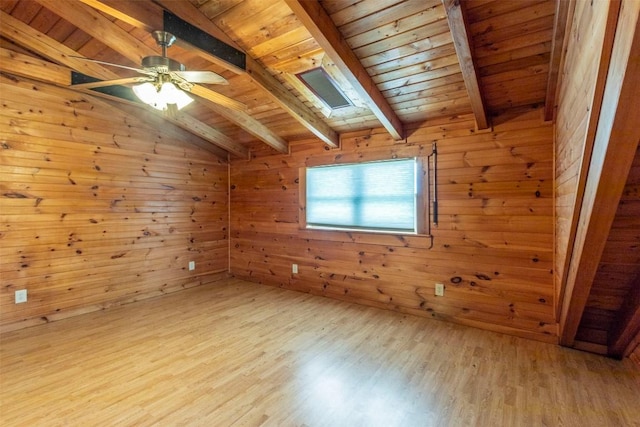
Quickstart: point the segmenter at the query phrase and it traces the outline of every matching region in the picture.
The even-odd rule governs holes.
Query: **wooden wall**
[[[578,215],[598,118],[610,52],[605,45],[610,44],[612,40],[605,40],[605,36],[607,25],[615,24],[615,19],[611,20],[610,3],[603,1],[588,2],[584,1],[577,1],[567,38],[567,49],[563,64],[561,85],[559,89],[556,131],[555,165],[556,217],[556,256],[555,269],[556,291],[559,298],[566,279],[568,264],[571,254],[569,250],[573,245]]]
[[[193,137],[140,110],[141,119],[121,111],[104,101],[48,85],[2,76],[0,80],[1,107],[0,112],[0,276],[0,327],[7,330],[44,322],[158,295],[212,281],[228,271],[228,165],[209,152],[192,144]],[[13,304],[16,289],[28,289],[28,303]],[[195,271],[187,271],[190,260],[197,262]]]
[[[473,118],[469,116],[435,120],[409,129],[407,143],[394,143],[382,129],[343,135],[341,149],[328,150],[316,140],[293,144],[289,155],[276,154],[266,150],[255,151],[253,159],[231,162],[231,271],[235,276],[252,281],[399,311],[436,318],[556,343],[557,325],[554,313],[553,266],[553,126],[543,124],[541,110],[528,110],[509,119],[497,120],[493,131],[475,133]],[[430,154],[432,142],[437,142],[440,215],[439,225],[433,229],[433,243],[429,237],[303,230],[298,227],[298,175],[301,166]],[[445,283],[445,297],[433,297],[436,282]],[[292,275],[292,263],[299,264],[299,274]]]

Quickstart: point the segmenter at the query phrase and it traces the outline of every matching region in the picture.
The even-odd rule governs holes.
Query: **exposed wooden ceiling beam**
[[[640,2],[628,2],[620,10],[599,118],[583,199],[567,280],[564,290],[560,324],[560,343],[572,347],[590,293],[593,282],[619,203],[640,139],[640,128],[637,123],[637,101],[640,97],[640,62],[636,60],[640,55]]]
[[[360,97],[395,140],[404,139],[404,133],[403,124],[371,78],[366,70],[350,47],[346,42],[330,17],[319,2],[315,1],[293,0],[285,0],[287,4],[317,42],[336,65]]]
[[[77,53],[24,23],[0,10],[0,21],[4,24],[0,26],[0,34],[10,39],[12,34],[21,33],[19,43],[42,57],[54,59],[59,63],[70,68],[75,68],[78,60],[73,58]],[[3,62],[2,67],[9,73],[49,83],[67,85],[71,84],[70,73],[68,81],[62,77],[62,67],[50,63],[46,68],[42,67],[42,61],[33,58],[27,61],[20,54],[3,51],[2,56]],[[153,112],[173,121],[174,124],[205,140],[210,143],[243,158],[248,157],[248,150],[245,146],[234,141],[204,123],[189,119],[174,120],[158,112]],[[86,71],[95,77],[100,77],[106,79],[116,79],[121,77],[111,71],[104,69],[98,64],[89,62]],[[88,90],[82,90],[85,94],[98,95]],[[51,68],[51,75],[42,71]],[[219,155],[219,151],[215,150],[214,154]]]
[[[208,105],[208,108],[214,111],[240,127],[258,139],[259,139],[276,150],[282,153],[287,153],[289,149],[287,141],[275,134],[263,124],[253,118],[245,112],[238,111],[225,108],[214,102],[209,102],[205,96],[201,101]],[[202,90],[208,90],[202,86],[194,86],[191,92],[199,96]]]
[[[632,344],[640,333],[640,274],[632,283],[630,291],[616,317],[617,320],[609,334],[608,351],[609,356],[620,358],[627,356],[633,349]]]
[[[218,130],[204,123],[185,113],[178,112],[174,115],[166,114],[165,119],[184,129],[186,129],[206,140],[212,141],[216,141],[216,145],[236,156],[247,159],[249,155],[249,149],[243,145],[238,143]]]
[[[247,55],[246,62],[246,70],[241,70],[228,64],[222,63],[218,64],[235,73],[249,76],[253,82],[267,94],[272,101],[287,112],[302,125],[330,147],[337,147],[339,143],[339,135],[323,121],[306,105],[294,95],[278,80],[261,65],[251,57]],[[241,50],[234,41],[189,2],[182,2],[162,0],[155,0],[156,3],[160,4],[169,11],[234,48]],[[194,49],[199,55],[212,61],[219,60],[208,53],[195,48]]]
[[[489,125],[484,101],[481,90],[477,69],[474,62],[472,50],[472,44],[464,12],[461,5],[461,0],[442,0],[445,9],[455,48],[458,59],[467,91],[470,98],[472,110],[475,116],[476,122],[478,129],[487,129]]]
[[[575,1],[563,0],[556,0],[556,10],[554,20],[554,25],[550,61],[545,100],[544,117],[546,121],[551,121],[554,117],[556,102],[557,89],[559,85],[560,69],[566,30],[568,19],[570,12],[570,8],[575,6]]]

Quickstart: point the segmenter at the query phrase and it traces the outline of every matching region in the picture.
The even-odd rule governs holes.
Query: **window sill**
[[[431,249],[433,242],[433,236],[429,234],[419,233],[405,233],[385,231],[355,230],[349,230],[332,228],[300,227],[299,237],[310,240],[359,243],[379,245],[394,247],[410,247],[426,249]]]

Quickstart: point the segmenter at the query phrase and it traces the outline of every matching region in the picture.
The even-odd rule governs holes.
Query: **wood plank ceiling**
[[[162,14],[165,9],[247,54],[247,69],[239,69],[179,41],[167,54],[193,70],[212,70],[228,79],[229,85],[202,85],[195,102],[170,120],[235,156],[244,157],[254,148],[287,152],[289,142],[317,137],[328,146],[338,146],[340,133],[383,126],[394,140],[403,140],[405,124],[474,112],[479,129],[488,127],[492,117],[510,108],[553,105],[555,93],[547,93],[550,70],[554,69],[552,50],[556,1],[550,0],[489,1],[479,0],[461,3],[445,0],[325,0],[317,3],[294,0],[193,0],[181,2],[161,0],[132,2],[117,0],[1,0],[0,5],[2,22],[1,47],[18,53],[34,54],[45,60],[102,79],[133,76],[131,71],[74,59],[73,55],[139,68],[142,57],[161,53],[149,32],[162,27]],[[296,78],[296,74],[321,66],[350,99],[352,106],[331,110]],[[47,80],[47,74],[31,72],[31,77]],[[228,108],[236,100],[247,109]]]

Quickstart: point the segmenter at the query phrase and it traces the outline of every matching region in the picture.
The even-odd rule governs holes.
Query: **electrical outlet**
[[[292,264],[292,273],[294,274],[298,274],[298,264]]]
[[[189,271],[191,271],[195,270],[195,261],[189,261],[189,266],[188,264]]]
[[[444,296],[444,284],[440,283],[436,283],[435,286],[435,296]]]
[[[27,290],[25,289],[23,290],[19,290],[15,291],[15,304],[23,303],[27,302]]]

